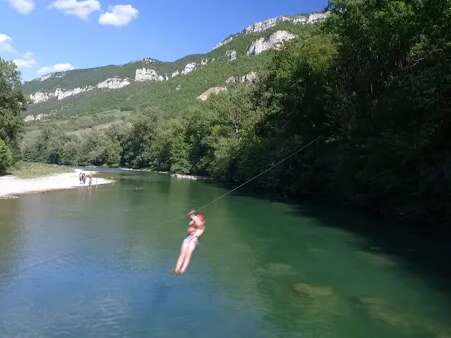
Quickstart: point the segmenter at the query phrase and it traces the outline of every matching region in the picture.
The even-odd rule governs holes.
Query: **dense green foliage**
[[[22,120],[20,117],[21,112],[25,109],[25,98],[22,93],[21,88],[19,74],[14,63],[5,61],[0,58],[0,173],[5,172],[8,167],[13,164],[18,152],[18,144],[20,133],[22,129]]]
[[[69,136],[57,131],[42,131],[38,141],[24,148],[27,157],[55,163],[70,163],[106,165],[121,165],[136,168],[148,167],[157,170],[210,175],[235,183],[241,182],[257,174],[318,136],[320,140],[301,154],[254,182],[254,188],[270,191],[282,196],[327,196],[375,210],[398,214],[414,219],[429,219],[434,222],[451,220],[451,130],[450,122],[451,84],[451,2],[447,0],[336,0],[331,2],[329,19],[320,27],[313,27],[298,32],[299,38],[275,55],[257,85],[237,85],[229,88],[227,93],[211,98],[207,104],[198,104],[181,116],[163,118],[153,111],[134,118],[130,125]]]

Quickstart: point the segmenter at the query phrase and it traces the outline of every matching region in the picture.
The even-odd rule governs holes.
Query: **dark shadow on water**
[[[432,286],[446,292],[451,293],[451,251],[450,234],[446,231],[434,229],[426,225],[415,224],[397,223],[379,218],[371,218],[362,211],[349,208],[335,208],[330,206],[297,204],[295,213],[302,216],[313,217],[321,221],[323,226],[342,229],[353,233],[365,240],[365,244],[361,249],[371,253],[389,255],[399,258],[402,263],[402,268],[406,268],[419,275]]]
[[[323,226],[348,231],[364,239],[361,250],[370,253],[393,256],[399,259],[402,263],[399,268],[406,269],[418,275],[433,287],[444,292],[451,296],[451,230],[445,226],[436,226],[404,223],[395,221],[365,212],[361,209],[348,207],[337,207],[336,203],[322,200],[311,202],[309,198],[304,201],[295,200],[273,194],[264,194],[243,188],[235,192],[231,196],[253,197],[273,202],[279,202],[292,205],[295,215],[317,219]],[[212,181],[210,182],[198,182],[193,185],[187,183],[188,199],[194,203],[202,204],[207,203],[229,189],[235,188],[231,185],[226,186],[220,183]],[[149,177],[149,173],[132,172],[119,172],[128,180],[134,176],[139,180],[145,177]],[[168,175],[152,175],[154,182],[171,180]],[[204,185],[211,186],[210,194],[199,193],[197,189]]]
[[[262,198],[271,202],[278,202],[292,205],[294,209],[293,213],[298,216],[316,218],[323,226],[347,231],[359,236],[363,241],[362,251],[370,253],[392,256],[398,259],[402,263],[399,268],[408,270],[416,274],[433,287],[445,293],[451,298],[451,229],[443,225],[412,224],[394,221],[371,213],[359,208],[347,207],[337,207],[336,203],[322,200],[313,202],[307,202],[280,197],[273,194],[261,194],[245,189],[233,193],[234,196]],[[208,183],[217,186],[221,186],[216,183]]]

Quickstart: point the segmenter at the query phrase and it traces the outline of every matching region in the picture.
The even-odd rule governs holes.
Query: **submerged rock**
[[[361,298],[360,301],[366,308],[371,318],[382,321],[392,326],[400,327],[404,327],[406,328],[410,326],[409,322],[402,313],[397,310],[385,300],[380,298],[373,298],[369,297],[367,298]]]
[[[295,274],[296,272],[295,268],[290,265],[282,263],[269,263],[260,268],[259,268],[258,272],[267,275],[272,275],[276,276],[281,275],[286,275]]]
[[[381,321],[386,324],[406,331],[419,332],[424,332],[435,336],[441,338],[451,337],[451,326],[445,326],[432,319],[430,319],[421,315],[410,312],[407,308],[401,306],[397,306],[384,299],[375,297],[363,297],[359,299],[360,304],[365,308],[369,316],[375,320]]]
[[[323,297],[333,296],[334,292],[332,288],[328,287],[315,285],[304,283],[297,283],[293,285],[293,287],[294,291],[303,296],[312,298]]]

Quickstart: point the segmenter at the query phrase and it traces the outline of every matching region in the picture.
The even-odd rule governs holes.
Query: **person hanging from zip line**
[[[203,213],[198,213],[192,209],[187,215],[190,220],[188,227],[188,235],[184,240],[181,247],[180,254],[178,258],[174,272],[178,275],[184,274],[190,263],[192,255],[199,242],[199,238],[205,231],[205,217]],[[268,168],[243,183],[219,196],[203,206],[202,205],[202,210],[214,203],[253,181],[264,174],[286,162],[297,154],[309,147],[319,140],[322,136],[320,135],[308,143],[303,145],[299,148],[281,160],[272,165]]]
[[[185,273],[190,263],[192,255],[199,243],[199,237],[202,236],[205,231],[205,217],[203,213],[198,213],[192,209],[187,215],[190,220],[188,227],[188,235],[184,240],[181,247],[179,256],[174,271],[178,276]]]

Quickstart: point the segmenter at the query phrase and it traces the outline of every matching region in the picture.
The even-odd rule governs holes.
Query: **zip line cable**
[[[203,210],[241,188],[254,181],[265,174],[284,163],[299,153],[308,148],[319,140],[322,136],[319,136],[314,139],[308,143],[302,146],[284,158],[280,160],[263,171],[249,179],[232,189],[224,193],[216,198],[205,204],[195,210],[199,211]],[[4,273],[0,273],[0,278],[12,276],[31,270],[37,267],[45,265],[50,264],[61,259],[69,257],[77,253],[80,250],[76,249],[60,255],[55,256],[49,259],[43,260],[16,270]],[[183,217],[178,217],[167,221],[162,223],[168,223],[177,220],[181,219]],[[90,240],[96,239],[101,237],[101,235],[90,238]]]
[[[286,157],[272,165],[263,171],[249,179],[243,183],[232,189],[228,191],[216,198],[195,210],[199,211],[203,210],[213,204],[229,195],[239,189],[252,182],[258,178],[282,164],[296,155],[309,147],[319,140],[320,136],[319,136],[314,139],[308,143],[302,146],[292,153]]]

